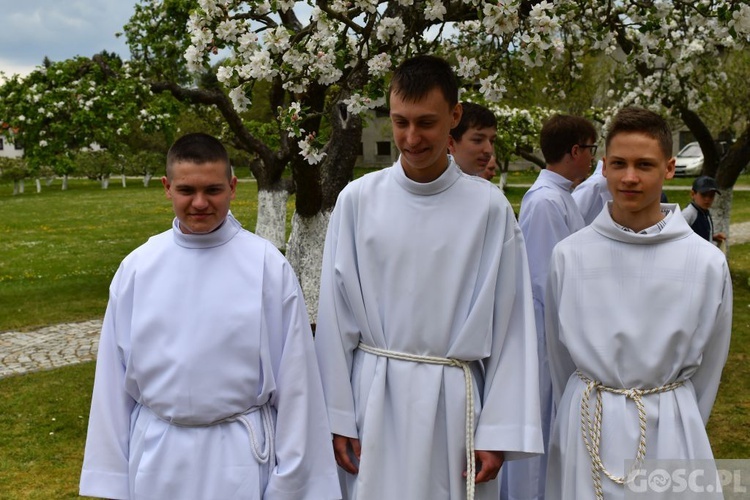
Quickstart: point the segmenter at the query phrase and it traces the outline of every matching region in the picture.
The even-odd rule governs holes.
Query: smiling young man
[[[337,499],[340,495],[312,336],[301,291],[287,260],[268,242],[243,229],[229,212],[237,181],[232,174],[227,153],[219,140],[205,134],[187,134],[176,141],[167,154],[167,174],[162,181],[175,213],[172,229],[155,236],[124,259],[113,280],[102,330],[80,488],[81,495],[118,499],[310,499]]]
[[[494,168],[490,166],[494,152],[494,145],[497,134],[497,119],[489,109],[474,103],[462,102],[462,115],[458,125],[450,130],[449,151],[458,165],[465,173],[486,178],[489,174],[489,181],[494,175]]]
[[[546,492],[548,500],[626,499],[628,472],[644,467],[643,459],[713,459],[705,428],[718,388],[729,346],[732,317],[732,289],[728,267],[722,252],[693,232],[682,216],[677,205],[660,203],[663,182],[675,174],[671,131],[662,117],[642,108],[624,108],[614,117],[607,136],[603,172],[613,197],[592,224],[560,242],[552,253],[545,304],[547,342],[557,414],[550,442]]]
[[[504,461],[542,452],[538,401],[536,347],[528,270],[524,243],[511,207],[499,189],[484,180],[463,174],[447,154],[449,132],[461,119],[457,80],[448,62],[432,56],[420,56],[405,61],[394,73],[389,94],[394,139],[402,154],[394,166],[359,178],[342,190],[330,220],[325,247],[315,345],[321,371],[336,456],[348,500],[412,499],[458,500],[474,494],[476,499],[498,499],[497,473]]]

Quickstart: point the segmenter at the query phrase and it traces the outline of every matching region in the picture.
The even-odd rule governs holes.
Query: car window
[[[678,153],[677,157],[703,157],[702,151],[698,143],[690,143]]]

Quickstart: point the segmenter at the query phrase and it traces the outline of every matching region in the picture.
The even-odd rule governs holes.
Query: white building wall
[[[11,158],[21,158],[23,155],[23,148],[17,148],[16,145],[8,141],[7,137],[0,136],[0,157]]]
[[[377,116],[375,112],[372,112],[366,116],[362,134],[362,155],[358,156],[357,165],[366,167],[375,168],[389,166],[398,158],[399,153],[393,141],[391,124],[390,119],[387,115]],[[378,155],[378,142],[389,143],[391,152],[387,155]]]

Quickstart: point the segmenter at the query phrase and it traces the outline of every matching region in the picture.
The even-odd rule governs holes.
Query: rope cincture
[[[619,485],[623,485],[641,465],[645,457],[646,451],[646,427],[647,423],[645,407],[642,397],[648,395],[672,391],[683,385],[684,381],[673,382],[659,387],[646,389],[628,389],[607,387],[600,382],[591,379],[577,369],[576,374],[586,385],[581,401],[581,430],[584,443],[591,458],[591,473],[597,500],[603,500],[604,496],[602,487],[601,476],[602,472],[608,479]],[[638,412],[640,434],[635,461],[626,475],[621,477],[613,474],[606,469],[601,458],[600,442],[601,438],[602,414],[602,392],[607,392],[622,395],[633,400]],[[589,406],[589,398],[593,390],[596,390],[596,403],[593,419],[590,413]]]
[[[474,410],[473,379],[470,368],[470,362],[456,359],[396,352],[370,346],[360,342],[357,348],[363,351],[374,355],[393,359],[461,368],[464,374],[466,396],[465,415],[465,435],[467,468],[466,489],[467,500],[474,500],[476,467],[474,448],[474,430],[473,426]]]
[[[239,422],[244,426],[247,431],[250,443],[251,450],[254,457],[259,465],[269,464],[268,473],[269,479],[273,472],[275,456],[275,429],[270,401],[262,405],[254,407],[242,413],[237,414],[206,424],[191,424],[173,420],[161,419],[173,426],[184,427],[209,427],[225,423],[235,422]],[[248,420],[247,416],[259,411],[263,428],[264,444],[262,450],[259,444],[257,434],[255,428],[252,423]]]
[[[274,442],[275,440],[275,433],[272,414],[270,408],[270,403],[266,403],[260,407],[260,409],[255,411],[260,411],[263,426],[264,440],[265,440],[263,449],[260,449],[254,427],[244,414],[238,415],[235,419],[244,425],[247,430],[254,458],[261,465],[268,463],[275,454]],[[273,467],[269,465],[269,474]]]

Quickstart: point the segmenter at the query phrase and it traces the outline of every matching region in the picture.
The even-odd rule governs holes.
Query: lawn
[[[12,196],[12,185],[0,184],[0,313],[0,342],[4,331],[18,329],[28,330],[54,323],[100,318],[105,308],[109,281],[123,257],[153,234],[168,229],[172,217],[170,205],[156,181],[147,189],[135,180],[125,188],[115,183],[107,190],[102,190],[96,182],[72,179],[68,192],[59,191],[59,184],[35,193]],[[93,362],[50,371],[0,379],[0,499],[20,499],[76,498],[94,368]],[[750,334],[750,244],[733,245],[730,260],[735,291],[733,340],[720,391],[708,428],[716,456],[720,458],[748,458],[750,454],[750,364],[748,360],[748,345]],[[235,216],[247,227],[253,229],[257,207],[256,183],[242,180],[232,207]],[[732,222],[750,221],[750,191],[736,190]],[[529,185],[536,174],[523,172],[509,175],[509,184]],[[506,195],[517,210],[526,187],[510,187]],[[688,191],[670,191],[670,200],[684,203]],[[673,185],[690,186],[691,179],[679,179]]]

